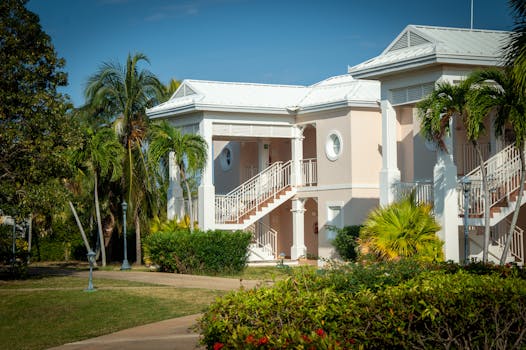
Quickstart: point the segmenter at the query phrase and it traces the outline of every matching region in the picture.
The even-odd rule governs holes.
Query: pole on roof
[[[473,27],[473,8],[474,8],[473,4],[473,0],[471,0],[471,23],[470,28],[472,31]]]

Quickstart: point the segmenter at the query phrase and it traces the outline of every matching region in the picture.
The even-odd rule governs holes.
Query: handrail
[[[253,234],[253,241],[258,247],[262,249],[267,253],[277,259],[277,231],[270,226],[260,221],[257,221],[249,226],[246,230]]]
[[[305,186],[313,186],[317,184],[317,159],[315,158],[311,158],[307,159],[302,159],[301,161],[302,179],[302,185]]]
[[[394,184],[395,201],[398,201],[407,196],[413,191],[414,191],[416,203],[421,204],[425,204],[434,205],[433,186],[432,181],[426,180],[427,181],[403,182],[398,182]]]
[[[225,195],[216,195],[216,200],[215,213],[216,223],[238,223],[241,218],[252,211],[256,211],[262,203],[268,200],[287,187],[291,185],[291,181],[292,161],[284,162],[276,162],[258,174]]]
[[[517,259],[521,262],[524,262],[524,230],[516,225],[515,227],[509,247],[509,252],[513,257]],[[511,222],[508,220],[504,220],[494,226],[496,227],[492,232],[491,240],[497,243],[499,247],[504,248],[509,229]]]
[[[520,183],[521,168],[520,161],[520,151],[516,149],[513,145],[509,145],[483,163],[486,171],[490,193],[490,208],[494,206],[505,199],[508,199],[511,194],[519,189]],[[471,183],[469,206],[469,216],[479,216],[484,215],[484,193],[482,183],[481,167],[479,166],[466,175],[470,179]],[[464,197],[462,191],[462,185],[459,180],[458,191],[459,214],[464,215]]]

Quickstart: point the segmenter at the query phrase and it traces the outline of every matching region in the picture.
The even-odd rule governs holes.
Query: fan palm
[[[519,213],[524,189],[524,183],[526,179],[526,166],[524,157],[526,133],[526,107],[524,99],[524,95],[521,91],[516,89],[515,75],[511,69],[500,69],[490,68],[485,70],[474,72],[471,76],[474,82],[478,84],[478,88],[473,90],[468,101],[468,107],[472,116],[476,118],[483,118],[491,113],[495,114],[495,128],[496,136],[502,135],[506,125],[511,125],[513,129],[515,138],[514,147],[519,150],[521,169],[521,175],[520,184],[516,206],[508,234],[504,251],[500,261],[502,265],[506,258]]]
[[[487,262],[490,233],[490,220],[489,191],[486,170],[484,166],[484,159],[478,141],[479,139],[486,131],[484,122],[487,115],[479,114],[471,114],[468,108],[468,101],[470,94],[474,91],[473,86],[473,78],[470,77],[457,84],[452,84],[448,82],[444,82],[438,83],[435,90],[423,100],[417,104],[419,115],[422,122],[421,129],[423,135],[426,139],[436,143],[441,150],[445,152],[449,152],[444,142],[445,135],[449,130],[450,121],[453,117],[463,123],[466,130],[468,140],[472,143],[479,159],[483,192],[485,201],[484,210],[485,227],[484,234],[483,262]]]
[[[143,178],[135,178],[139,175],[147,175],[147,171],[138,171],[134,169],[135,164],[145,164],[136,160],[143,157],[144,146],[143,142],[146,136],[148,125],[148,119],[145,114],[145,109],[152,106],[157,102],[157,98],[162,95],[163,87],[155,75],[148,70],[139,68],[139,63],[144,62],[149,63],[148,58],[140,52],[133,55],[128,55],[125,68],[117,63],[103,63],[98,72],[89,78],[85,92],[88,103],[101,109],[114,116],[115,120],[117,133],[128,154],[125,166],[127,176],[124,187],[128,189],[128,202],[132,211],[136,237],[136,252],[137,264],[141,263],[141,251],[140,208],[142,195],[136,193],[146,186],[133,186],[140,182],[146,182],[150,180]]]
[[[99,177],[104,177],[111,173],[111,181],[117,180],[122,174],[122,169],[123,149],[112,129],[106,128],[101,128],[96,131],[88,128],[86,131],[85,144],[75,153],[74,158],[83,167],[88,171],[93,179],[93,189],[96,215],[98,232],[98,236],[101,243],[102,265],[106,266],[106,256],[100,211],[99,194]]]
[[[395,260],[406,257],[412,257],[423,261],[443,260],[442,243],[435,233],[441,229],[432,214],[430,204],[415,204],[414,193],[399,201],[395,202],[386,207],[378,208],[370,213],[360,232],[360,244],[374,254],[381,260]]]
[[[192,134],[183,134],[176,128],[172,126],[166,120],[152,126],[151,141],[149,147],[149,152],[151,160],[156,166],[164,165],[166,173],[169,162],[168,158],[171,151],[174,153],[175,165],[180,175],[181,180],[185,185],[187,194],[188,206],[188,213],[191,223],[190,228],[192,228],[194,222],[191,197],[191,192],[189,182],[189,173],[203,169],[207,158],[207,143],[200,135]]]
[[[514,82],[515,86],[523,96],[526,92],[526,0],[508,0],[513,13],[515,21],[514,32],[511,41],[505,48],[505,58],[508,66],[512,67],[512,73],[514,76]]]

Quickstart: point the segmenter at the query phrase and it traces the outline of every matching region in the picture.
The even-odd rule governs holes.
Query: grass
[[[105,334],[132,327],[162,320],[202,312],[217,297],[225,294],[225,292],[196,289],[177,289],[170,287],[118,280],[94,279],[94,286],[99,289],[95,292],[84,292],[88,282],[84,279],[73,277],[44,277],[35,279],[11,281],[0,281],[0,307],[2,311],[0,319],[0,349],[42,349]]]

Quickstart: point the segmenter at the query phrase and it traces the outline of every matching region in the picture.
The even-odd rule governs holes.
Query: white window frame
[[[328,134],[325,145],[325,151],[327,158],[331,161],[336,161],[342,155],[344,146],[343,141],[343,139],[340,132],[336,130],[331,130]],[[339,153],[335,153],[334,148],[334,142],[332,138],[332,136],[336,136],[336,137],[339,141],[340,144],[339,149]]]

